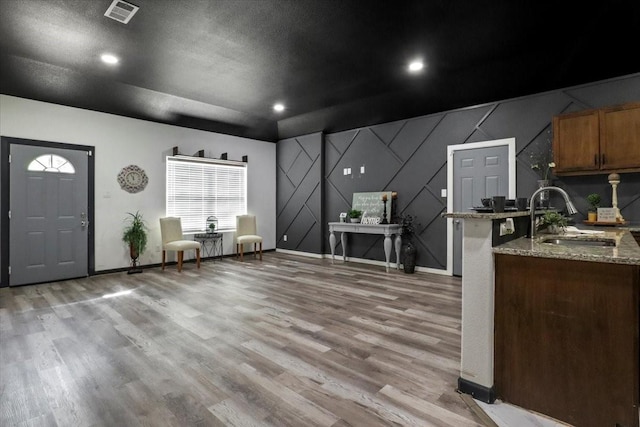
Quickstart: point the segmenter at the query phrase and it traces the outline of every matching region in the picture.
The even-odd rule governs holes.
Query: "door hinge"
[[[9,209],[8,214],[8,218],[11,219],[11,212]]]
[[[11,154],[9,154],[8,157],[8,162],[11,163]]]
[[[92,157],[92,152],[90,149],[87,153],[89,157]]]
[[[9,266],[8,269],[8,274],[11,275],[11,266]]]

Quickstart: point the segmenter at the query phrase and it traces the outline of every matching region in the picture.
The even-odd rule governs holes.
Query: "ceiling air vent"
[[[122,23],[127,24],[136,12],[138,11],[139,7],[124,1],[120,0],[114,0],[107,10],[104,15],[110,18]]]

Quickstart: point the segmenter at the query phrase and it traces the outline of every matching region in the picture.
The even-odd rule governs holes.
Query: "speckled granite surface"
[[[573,260],[623,264],[640,265],[640,247],[631,234],[630,229],[614,228],[616,229],[598,230],[604,232],[597,234],[580,235],[572,234],[555,235],[547,234],[540,234],[534,239],[523,237],[493,248],[493,253]],[[616,247],[582,246],[542,243],[542,240],[555,237],[577,240],[595,240],[600,239],[615,240]]]
[[[440,217],[448,218],[471,219],[489,219],[487,220],[510,218],[530,215],[530,211],[510,211],[512,212],[494,213],[463,212],[442,213]]]

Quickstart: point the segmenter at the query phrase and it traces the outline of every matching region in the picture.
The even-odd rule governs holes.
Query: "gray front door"
[[[509,184],[508,145],[462,150],[455,150],[453,157],[453,188],[454,192],[453,206],[454,212],[469,212],[471,208],[481,206],[481,199],[499,195],[508,197],[509,191]],[[454,218],[453,237],[453,275],[462,276],[462,222]]]
[[[11,215],[9,253],[10,270],[9,283],[12,286],[88,276],[88,155],[87,151],[29,145],[11,144],[10,183],[9,207]]]

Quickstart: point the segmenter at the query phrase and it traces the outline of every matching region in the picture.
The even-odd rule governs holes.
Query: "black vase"
[[[411,274],[415,272],[416,258],[417,251],[414,245],[409,241],[405,246],[403,252],[404,257],[403,259],[403,263],[404,273]]]

